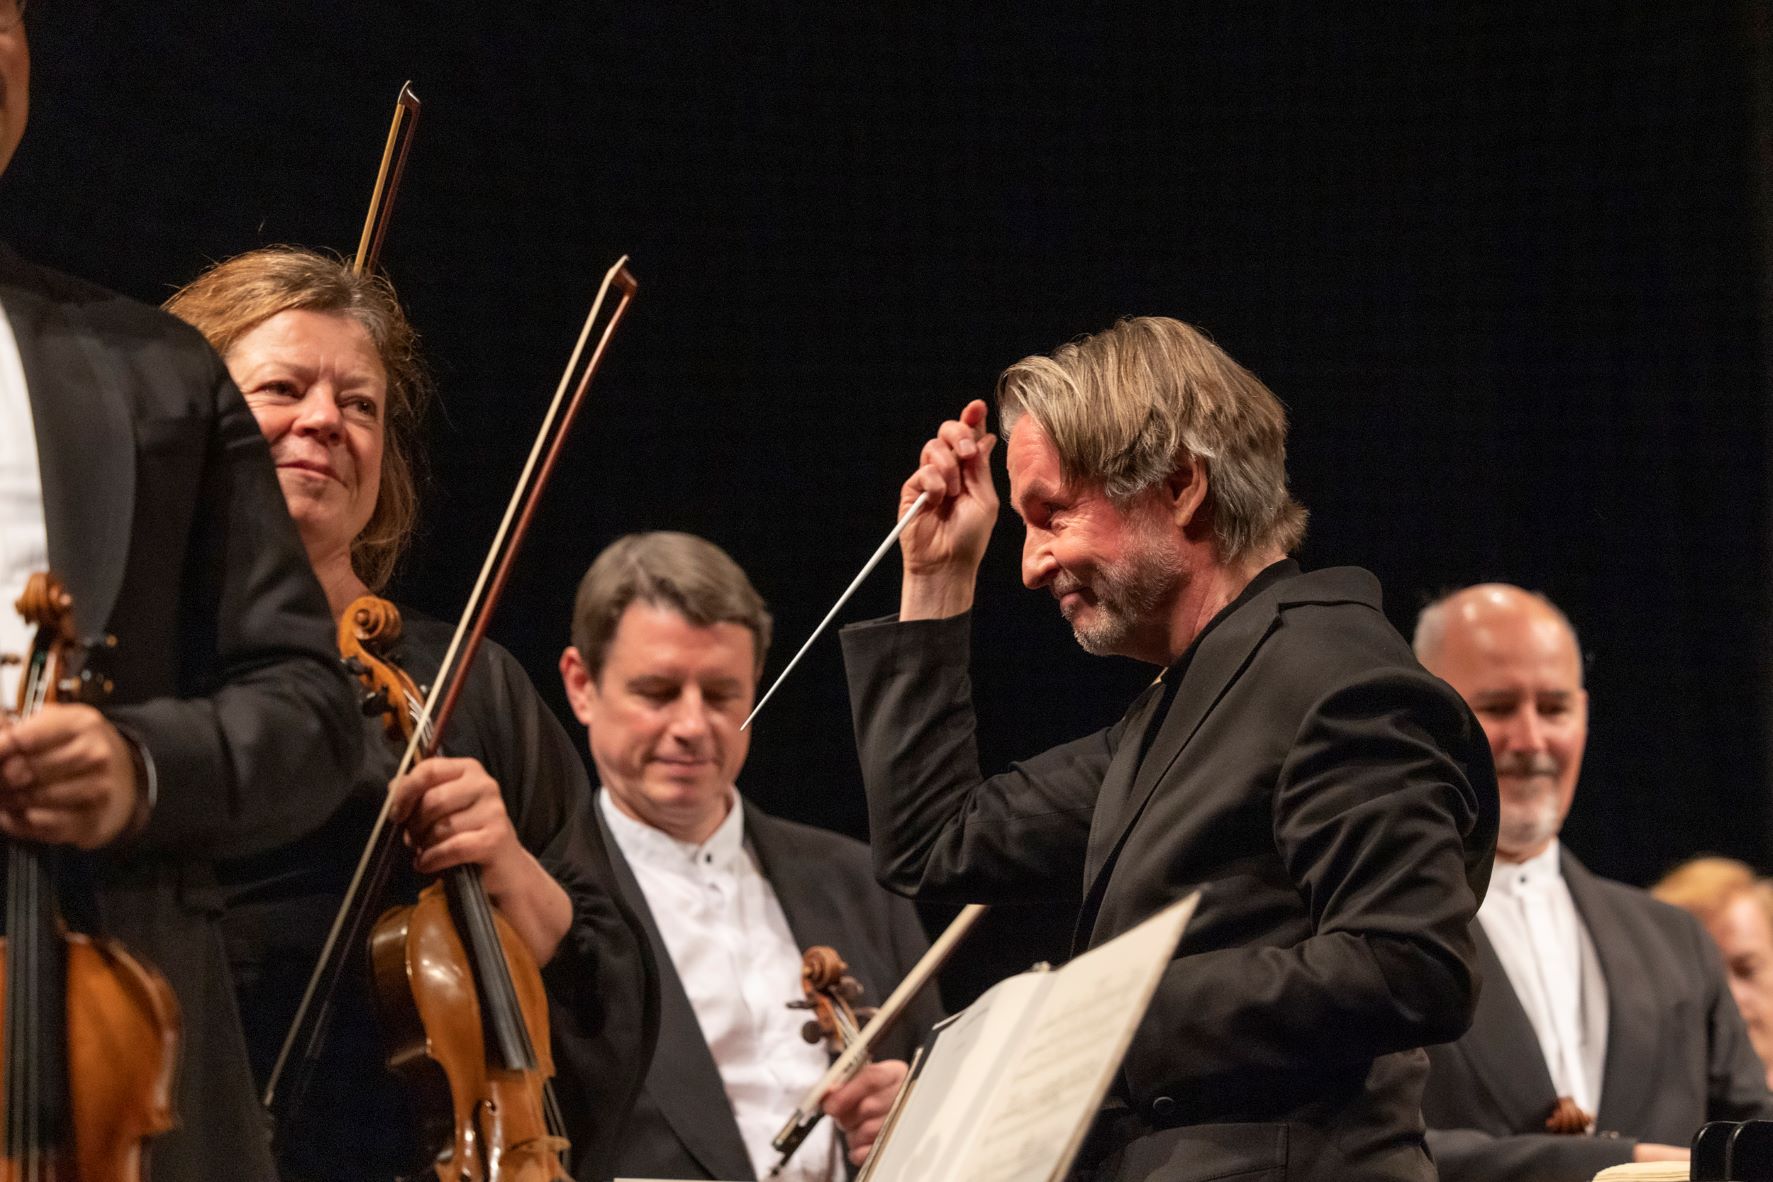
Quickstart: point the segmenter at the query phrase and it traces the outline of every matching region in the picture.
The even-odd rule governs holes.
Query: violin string
[[[554,1136],[566,1140],[566,1125],[563,1112],[560,1107],[557,1095],[552,1078],[545,1078],[542,1085],[545,1113],[549,1131]]]
[[[22,999],[24,946],[22,938],[22,925],[16,921],[24,906],[21,877],[14,847],[8,846],[8,974],[5,1021],[7,1047],[5,1091],[7,1106],[7,1157],[22,1156],[23,1084],[21,1068],[28,1054],[20,1041],[28,1035],[17,1018],[17,1011]]]
[[[38,1061],[38,1033],[31,1017],[34,1010],[33,986],[36,979],[35,948],[30,920],[36,906],[22,844],[11,844],[8,851],[9,897],[9,939],[17,960],[9,977],[13,994],[8,999],[8,1015],[17,1041],[10,1057],[18,1083],[8,1088],[18,1107],[11,1121],[13,1132],[13,1152],[20,1154],[27,1173],[34,1172],[36,1093],[34,1068]],[[26,718],[38,712],[46,656],[39,646],[32,654],[23,714]]]
[[[507,964],[502,954],[489,957],[476,956],[477,962],[482,963],[495,983],[493,987],[500,996],[495,1007],[499,1013],[510,1015],[510,1033],[525,1070],[536,1070],[540,1064]],[[477,912],[474,926],[483,928],[493,947],[497,947],[497,931],[492,909],[476,873],[475,890],[468,892],[465,902]],[[542,1090],[545,1120],[551,1135],[565,1139],[566,1123],[551,1079],[543,1079]],[[466,868],[477,873],[479,867]]]
[[[627,261],[625,254],[606,274],[589,311],[517,485],[420,714],[418,723],[397,768],[395,779],[409,771],[423,743],[429,745],[433,736],[432,721],[437,703],[449,681],[453,665],[530,478],[572,378],[577,371],[592,330],[614,280]],[[368,842],[344,894],[341,908],[335,917],[266,1084],[263,1097],[266,1106],[273,1104],[284,1071],[331,963],[337,955],[339,939],[370,870],[389,819],[392,797],[385,794]],[[607,330],[598,348],[599,354],[609,338]]]
[[[843,1044],[845,1048],[859,1036],[860,1029],[855,1023],[853,1011],[846,1005],[834,1005],[833,1010],[834,1023],[837,1027]]]
[[[500,1055],[517,1070],[534,1070],[538,1060],[500,944],[494,913],[481,881],[478,865],[463,866],[457,894],[464,916],[464,938],[473,953],[477,980],[491,1012],[501,1046]],[[430,741],[430,720],[424,716],[420,704],[408,695],[407,704],[416,727],[424,730],[426,743]]]
[[[25,905],[19,864],[13,850],[9,845],[8,868],[8,935],[9,939],[8,994],[6,1001],[7,1039],[7,1072],[6,1091],[8,1106],[8,1156],[22,1154],[23,1082],[22,1067],[29,1055],[21,1040],[29,1037],[23,1023],[18,1021],[18,1009],[22,1002],[24,947],[22,936],[23,926],[16,921]]]
[[[44,934],[40,926],[42,877],[37,871],[35,850],[21,847],[19,860],[25,881],[28,909],[22,922],[28,945],[28,971],[25,994],[26,1008],[22,1016],[32,1034],[28,1076],[30,1084],[27,1102],[27,1144],[33,1169],[40,1169],[44,1150],[43,1105],[45,1100],[43,1070],[47,1048],[41,1020],[43,999],[39,995],[45,963]],[[34,687],[33,713],[39,712],[46,701],[55,672],[50,651],[44,651]]]

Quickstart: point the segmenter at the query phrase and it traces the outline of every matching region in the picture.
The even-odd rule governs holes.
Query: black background
[[[396,596],[445,617],[457,611],[600,275],[624,251],[643,284],[494,628],[566,717],[553,670],[577,577],[600,547],[628,530],[677,527],[714,538],[746,567],[777,613],[773,676],[890,525],[898,487],[925,436],[1012,361],[1129,314],[1171,314],[1203,326],[1290,405],[1294,490],[1314,512],[1304,562],[1373,568],[1400,629],[1432,592],[1490,577],[1546,590],[1575,619],[1591,661],[1592,739],[1568,841],[1599,872],[1639,883],[1700,849],[1769,867],[1767,200],[1767,6],[1757,3],[1157,3],[1143,6],[775,3],[134,3],[34,0],[32,128],[0,191],[0,232],[28,256],[156,302],[211,261],[272,241],[353,250],[396,90],[410,77],[425,109],[384,260],[424,337],[443,395],[431,418],[425,526]],[[988,560],[976,635],[987,755],[1023,755],[1112,720],[1149,671],[1077,652],[1050,599],[1020,589],[1008,511]],[[865,820],[835,642],[823,641],[763,717],[742,787],[768,809],[861,835]],[[970,973],[1014,966],[1052,948],[1027,916],[982,943]],[[854,620],[893,609],[897,574],[891,561],[846,612]]]

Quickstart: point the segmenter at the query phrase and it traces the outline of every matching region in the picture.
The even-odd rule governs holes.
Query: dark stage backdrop
[[[1313,514],[1307,565],[1360,564],[1379,573],[1400,628],[1432,591],[1486,577],[1543,588],[1570,612],[1592,657],[1593,735],[1569,841],[1598,871],[1639,883],[1696,850],[1724,851],[1773,870],[1769,838],[1769,592],[1763,4],[1678,1],[1558,5],[1225,2],[1092,5],[520,2],[33,2],[33,126],[0,192],[0,231],[26,254],[155,301],[211,260],[273,241],[352,249],[397,86],[411,77],[425,110],[385,261],[426,340],[443,395],[431,419],[426,528],[397,589],[411,604],[453,615],[600,274],[624,250],[643,286],[494,630],[562,709],[553,669],[576,579],[598,548],[627,530],[696,530],[730,549],[773,604],[781,637],[772,675],[884,532],[921,440],[1014,359],[1134,313],[1172,314],[1204,326],[1291,406],[1294,486]],[[1149,671],[1078,653],[1048,598],[1019,588],[1014,520],[1007,516],[989,558],[976,635],[987,752],[1003,760],[1110,722]],[[835,643],[826,640],[763,718],[742,786],[768,809],[861,835],[866,824]],[[955,989],[1061,947],[1041,915],[1002,919]],[[889,565],[848,611],[852,620],[892,610],[897,572]]]

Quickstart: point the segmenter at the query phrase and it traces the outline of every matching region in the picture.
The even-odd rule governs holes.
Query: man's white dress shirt
[[[806,1091],[822,1077],[830,1062],[824,1046],[805,1043],[801,1031],[809,1015],[787,1005],[801,997],[801,954],[776,895],[744,840],[743,802],[735,790],[729,814],[711,837],[700,845],[686,844],[619,811],[606,790],[599,790],[599,807],[641,888],[721,1076],[724,1089],[758,1178],[764,1178],[779,1156],[770,1144]],[[840,1182],[845,1177],[833,1123],[826,1119],[815,1129],[779,1177],[790,1182]]]
[[[1608,993],[1593,942],[1581,920],[1560,868],[1560,845],[1554,840],[1545,852],[1521,864],[1497,860],[1479,918],[1532,1025],[1558,1096],[1569,1096],[1590,1116],[1598,1114],[1607,1042]]]
[[[33,632],[13,607],[30,574],[48,568],[47,538],[41,480],[32,413],[21,356],[8,318],[0,309],[0,654],[24,656],[33,638]],[[19,666],[0,666],[0,711],[10,713],[17,705]]]

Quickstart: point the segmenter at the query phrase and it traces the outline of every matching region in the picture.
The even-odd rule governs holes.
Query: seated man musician
[[[219,869],[228,903],[224,926],[257,1076],[264,1083],[386,793],[412,850],[390,891],[391,902],[415,897],[419,879],[457,865],[476,864],[490,900],[513,926],[542,970],[551,1000],[559,1097],[579,1176],[604,1179],[612,1170],[607,1154],[638,1088],[656,1023],[656,980],[638,923],[618,900],[602,840],[589,815],[590,788],[573,744],[510,654],[488,641],[477,657],[442,752],[390,784],[402,751],[371,718],[365,756],[348,799],[310,839],[261,856],[228,860]],[[413,462],[424,381],[411,328],[389,285],[312,251],[267,247],[218,264],[173,296],[166,307],[203,331],[228,366],[270,447],[285,500],[334,615],[385,584],[412,530],[417,506]],[[409,1092],[387,1074],[364,974],[347,984],[324,1057],[292,1126],[279,1132],[280,1167],[289,1178],[390,1179],[422,1166]],[[420,686],[433,683],[453,627],[406,610],[396,660]]]
[[[831,945],[847,961],[869,1004],[880,1002],[919,959],[927,944],[914,910],[872,883],[866,847],[848,838],[769,816],[738,793],[734,784],[748,752],[749,734],[737,728],[750,712],[770,637],[771,617],[743,572],[726,553],[703,539],[677,532],[624,536],[601,553],[581,581],[561,672],[574,713],[588,727],[590,752],[602,785],[597,809],[623,890],[646,926],[662,973],[662,1025],[645,1088],[616,1155],[619,1176],[730,1180],[762,1178],[777,1160],[770,1141],[830,1062],[826,1049],[802,1040],[803,1013],[786,1007],[799,998],[801,954],[812,945]],[[906,1058],[941,1013],[932,989],[924,991],[889,1036],[875,1062],[826,1101],[828,1114],[778,1177],[797,1182],[837,1182],[846,1176],[834,1123],[846,1138],[850,1163],[861,1162],[904,1075]]]
[[[1422,611],[1414,642],[1423,664],[1458,690],[1476,713],[1489,738],[1500,786],[1502,819],[1490,891],[1473,926],[1485,982],[1470,1032],[1452,1044],[1430,1048],[1431,1070],[1423,1105],[1441,1177],[1451,1182],[1520,1178],[1583,1182],[1604,1168],[1631,1161],[1682,1160],[1692,1135],[1706,1122],[1773,1116],[1773,1098],[1722,974],[1717,953],[1693,917],[1640,891],[1596,877],[1559,843],[1557,835],[1572,803],[1587,737],[1587,697],[1576,636],[1565,615],[1546,599],[1512,586],[1483,584],[1456,592]]]

